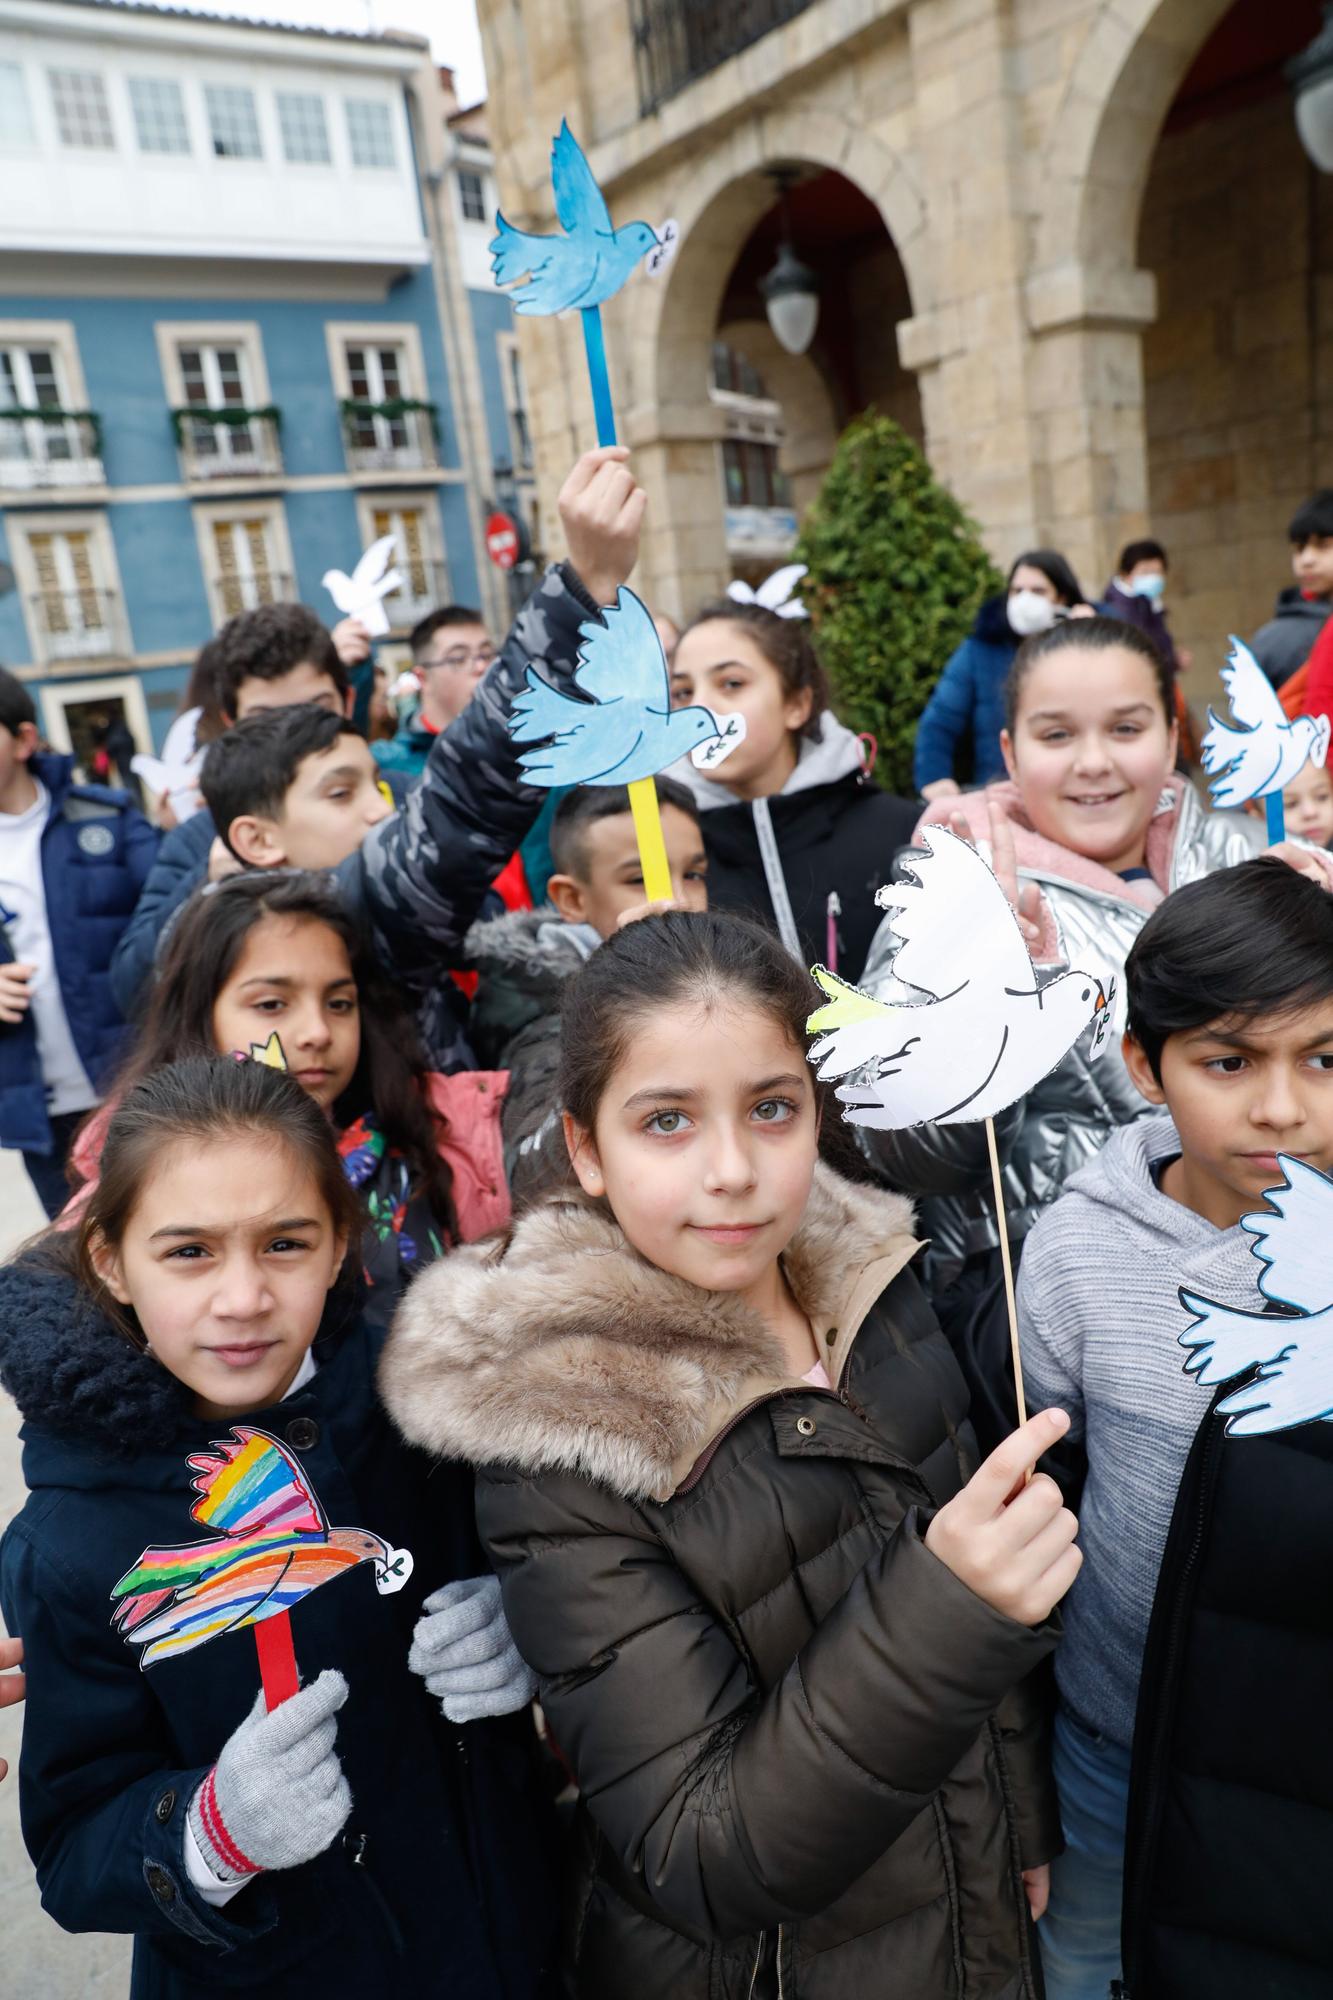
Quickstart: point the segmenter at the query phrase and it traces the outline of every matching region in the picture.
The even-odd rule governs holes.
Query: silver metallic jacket
[[[1059,1195],[1067,1178],[1098,1151],[1113,1128],[1151,1111],[1125,1071],[1119,1047],[1125,1012],[1123,965],[1149,913],[1134,903],[1043,869],[1019,868],[1020,879],[1039,883],[1053,915],[1061,943],[1061,959],[1040,969],[1044,974],[1074,967],[1117,982],[1116,1035],[1095,1067],[1088,1059],[1090,1030],[1054,1072],[996,1121],[1011,1242],[1019,1243],[1045,1206]],[[871,1165],[890,1186],[919,1198],[921,1232],[931,1240],[925,1268],[932,1290],[947,1284],[970,1256],[998,1245],[983,1124],[963,1124],[884,1132],[857,1129],[858,1142]],[[1240,815],[1207,814],[1189,786],[1180,794],[1169,890],[1253,857],[1258,835]],[[890,912],[874,937],[861,984],[882,999],[902,994],[891,973],[897,946]]]

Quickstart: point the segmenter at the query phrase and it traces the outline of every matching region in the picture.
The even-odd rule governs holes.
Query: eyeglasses
[[[436,657],[429,657],[419,662],[421,669],[444,667],[456,670],[471,665],[483,670],[489,667],[496,656],[495,647],[488,640],[484,645],[476,648],[456,647]]]

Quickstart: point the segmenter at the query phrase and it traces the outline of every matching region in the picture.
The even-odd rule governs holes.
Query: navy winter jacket
[[[56,972],[74,1044],[94,1088],[100,1088],[113,1068],[124,1044],[125,1026],[114,997],[110,973],[111,960],[152,867],[160,837],[123,790],[74,782],[72,757],[38,752],[29,766],[51,797],[41,843],[43,884]],[[0,1024],[0,1146],[50,1154],[53,1143],[34,1023],[30,1013],[16,1024]],[[15,955],[5,928],[0,924],[0,959],[11,963]]]
[[[970,735],[973,766],[972,782],[979,787],[1006,775],[998,739],[1004,724],[1004,685],[1019,642],[1006,619],[1006,596],[996,596],[981,604],[972,631],[950,658],[918,722],[914,756],[914,780],[919,790],[936,781],[956,777],[955,758],[961,742]]]
[[[331,1309],[315,1349],[319,1373],[294,1396],[245,1420],[287,1445],[333,1526],[365,1527],[415,1556],[412,1577],[397,1595],[378,1595],[369,1563],[314,1588],[290,1613],[302,1680],[336,1666],[351,1690],[338,1719],[337,1750],[353,1795],[352,1817],[334,1846],[304,1866],[259,1875],[220,1909],[191,1887],[183,1851],[190,1799],[231,1733],[250,1711],[260,1684],[253,1627],[242,1628],[142,1669],[138,1650],[111,1624],[111,1590],[145,1548],[207,1538],[193,1519],[190,1455],[229,1435],[231,1422],[194,1418],[185,1392],[155,1361],[130,1347],[71,1280],[33,1257],[0,1271],[0,1378],[22,1407],[27,1502],[0,1543],[0,1602],[9,1631],[23,1635],[29,1680],[19,1780],[21,1822],[48,1913],[67,1930],[134,1933],[132,2000],[195,2000],[235,1992],[256,2000],[361,2000],[367,1996],[446,1992],[455,2000],[534,2000],[543,1992],[553,1924],[548,1820],[534,1776],[535,1736],[529,1714],[459,1726],[448,1724],[406,1659],[423,1598],[443,1582],[485,1569],[473,1528],[470,1472],[437,1466],[395,1436],[374,1395],[379,1343],[360,1320]]]

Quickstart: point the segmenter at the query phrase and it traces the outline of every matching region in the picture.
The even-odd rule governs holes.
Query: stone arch
[[[1039,275],[1073,267],[1087,272],[1134,269],[1140,205],[1156,143],[1168,111],[1193,60],[1231,4],[1231,0],[1101,0],[1072,69],[1042,153],[1035,265]]]

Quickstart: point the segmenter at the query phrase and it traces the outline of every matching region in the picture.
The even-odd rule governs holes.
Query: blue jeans
[[[1131,1755],[1060,1705],[1055,1721],[1053,1767],[1066,1850],[1052,1865],[1050,1904],[1038,1927],[1047,2000],[1106,2000],[1113,1981],[1120,1979],[1122,1883]]]

